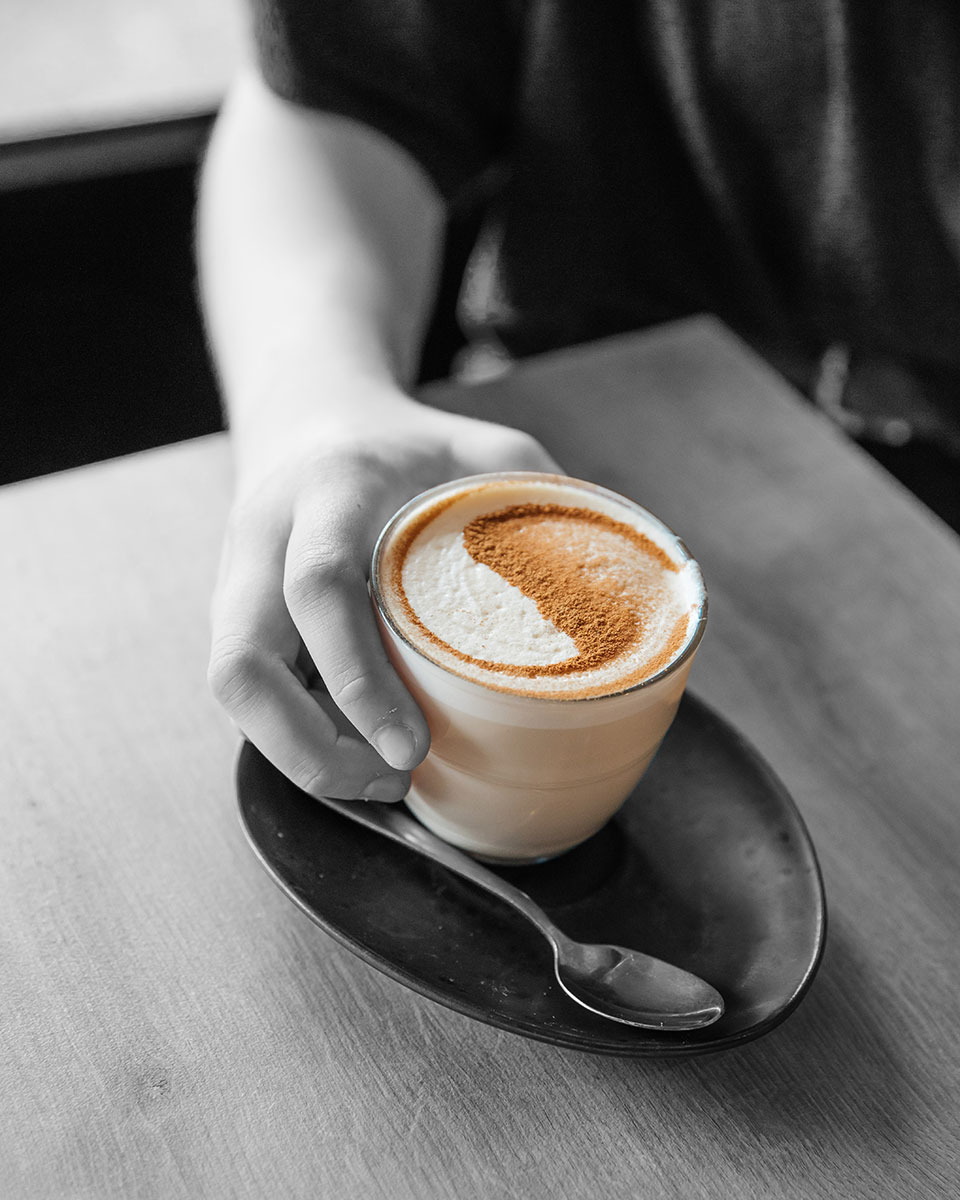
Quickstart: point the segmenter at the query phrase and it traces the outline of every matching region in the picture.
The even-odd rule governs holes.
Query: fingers
[[[470,421],[468,435],[463,442],[460,456],[464,467],[462,474],[481,473],[492,470],[524,470],[563,474],[563,470],[538,440],[523,431],[489,423]]]
[[[379,635],[367,586],[366,569],[379,526],[402,499],[446,477],[502,469],[558,471],[557,465],[536,440],[514,429],[434,412],[414,430],[383,432],[390,453],[371,449],[376,439],[366,430],[362,439],[292,464],[290,473],[258,494],[249,494],[232,522],[214,605],[211,689],[244,733],[274,765],[308,793],[346,798],[401,800],[409,785],[409,771],[426,756],[430,738],[424,717],[390,664]],[[310,690],[315,671],[323,681],[323,689]]]
[[[251,528],[249,522],[229,544],[213,610],[213,642],[209,674],[211,690],[244,733],[273,764],[309,794],[391,801],[401,800],[409,784],[408,774],[392,770],[368,744],[343,724],[341,729],[305,687],[296,665],[300,640],[285,604],[281,587],[285,538],[277,537],[277,531]]]
[[[374,532],[367,528],[366,509],[319,496],[312,502],[325,510],[298,514],[287,548],[283,589],[286,605],[335,704],[389,765],[406,772],[423,759],[429,747],[429,731],[421,712],[389,662],[376,625],[367,585],[366,569]]]

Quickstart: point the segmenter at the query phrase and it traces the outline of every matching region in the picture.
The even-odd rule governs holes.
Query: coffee
[[[563,477],[518,472],[456,481],[415,499],[393,518],[378,542],[372,577],[385,642],[396,667],[425,711],[432,735],[430,755],[414,773],[408,805],[436,833],[483,858],[527,862],[556,854],[596,832],[622,803],[651,759],[674,714],[706,616],[701,574],[680,541],[649,513],[612,492]]]
[[[533,482],[498,480],[472,485],[418,509],[387,544],[379,580],[390,612],[406,637],[421,653],[460,675],[494,689],[552,698],[575,699],[618,692],[650,677],[676,657],[696,624],[700,590],[698,574],[689,559],[680,564],[653,537],[661,532],[637,511],[594,492],[586,508],[584,490],[554,480]]]

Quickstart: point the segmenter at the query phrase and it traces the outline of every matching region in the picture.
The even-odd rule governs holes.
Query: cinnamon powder
[[[632,543],[667,569],[677,569],[660,548],[633,527],[591,510],[553,504],[520,504],[480,516],[464,527],[464,546],[475,561],[482,562],[536,603],[540,614],[574,641],[578,655],[561,663],[518,669],[524,674],[560,674],[595,669],[624,654],[639,637],[644,614],[637,596],[617,591],[596,578],[571,549],[570,527],[599,527]]]
[[[395,588],[404,609],[423,634],[464,661],[491,671],[523,677],[562,675],[593,670],[623,656],[640,637],[654,601],[631,570],[637,556],[598,551],[598,541],[591,531],[607,535],[606,545],[623,538],[657,570],[678,571],[678,566],[661,547],[630,525],[590,509],[556,504],[516,504],[475,518],[463,528],[464,546],[474,560],[483,563],[535,602],[541,615],[573,640],[578,654],[560,663],[528,666],[477,659],[450,646],[422,624],[407,601],[400,577],[406,550],[413,539],[450,501],[436,505],[408,530],[396,562]],[[617,688],[629,686],[662,670],[681,650],[687,634],[686,615],[676,621],[662,650],[618,683]]]

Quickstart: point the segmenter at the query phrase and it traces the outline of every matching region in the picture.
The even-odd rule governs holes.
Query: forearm
[[[234,86],[217,123],[203,171],[198,218],[198,251],[204,312],[241,466],[287,432],[357,416],[357,405],[368,408],[371,420],[412,379],[432,302],[443,220],[442,203],[423,173],[399,148],[353,122],[294,107],[272,95],[256,77],[246,76]]]

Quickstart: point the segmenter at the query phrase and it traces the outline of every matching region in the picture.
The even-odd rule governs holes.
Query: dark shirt
[[[650,324],[697,311],[713,311],[755,344],[816,355],[831,342],[960,371],[960,6],[949,0],[571,0],[255,0],[260,63],[269,85],[285,98],[359,119],[393,138],[418,160],[457,213],[482,203],[487,221],[483,244],[497,262],[497,285],[487,297],[470,296],[470,310],[493,323],[513,352],[526,353]]]

